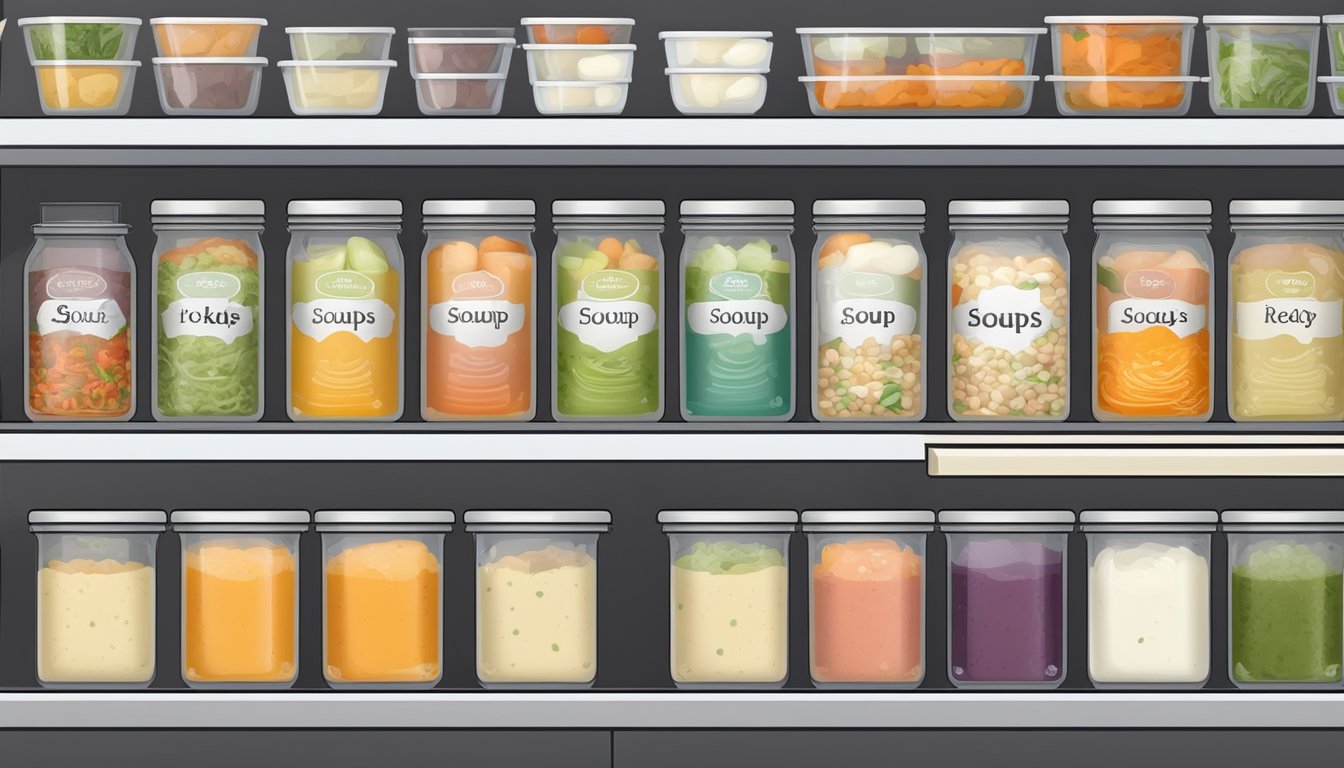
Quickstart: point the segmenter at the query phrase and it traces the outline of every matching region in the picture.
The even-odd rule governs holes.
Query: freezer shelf
[[[1140,447],[957,447],[933,446],[928,449],[929,473],[933,476],[1053,476],[1104,476],[1149,477],[1159,476],[1238,477],[1272,476],[1279,477],[1344,476],[1344,448],[1212,446],[1196,448],[1150,446]]]

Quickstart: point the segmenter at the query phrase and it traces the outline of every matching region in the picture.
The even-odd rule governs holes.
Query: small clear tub
[[[1323,76],[1318,78],[1318,82],[1324,85],[1327,89],[1329,96],[1332,109],[1335,115],[1344,116],[1344,76]]]
[[[807,76],[942,75],[964,76],[1021,75],[1032,73],[1038,38],[1046,32],[1045,28],[931,28],[799,28],[797,32],[802,40]]]
[[[538,112],[543,115],[620,115],[626,105],[630,79],[610,82],[537,82],[533,84],[534,100]]]
[[[325,61],[282,61],[277,64],[283,73],[291,108],[295,115],[378,115],[382,110],[390,70],[398,65],[395,61]]]
[[[756,71],[706,68],[700,69],[669,69],[664,70],[669,77],[672,99],[679,112],[688,115],[711,114],[748,115],[756,113],[764,104],[767,86],[766,71]]]
[[[535,44],[572,44],[591,45],[626,44],[630,42],[635,19],[629,18],[600,17],[530,17],[521,19],[521,24],[527,28],[529,42]]]
[[[256,57],[261,30],[268,24],[266,19],[254,18],[166,17],[150,19],[159,57],[175,58],[199,57],[204,58],[249,58]]]
[[[507,78],[507,74],[424,74],[415,77],[417,99],[421,112],[426,115],[496,115],[500,111]]]
[[[1326,27],[1329,45],[1331,73],[1335,76],[1344,76],[1344,15],[1328,15],[1323,17],[1322,21]]]
[[[268,62],[265,58],[156,58],[152,59],[161,107],[165,114],[172,116],[189,115],[247,116],[253,114],[257,108],[263,72]]]
[[[1210,77],[1209,100],[1215,114],[1249,116],[1304,115],[1313,112],[1316,91],[1315,84],[1319,47],[1321,18],[1317,16],[1205,16]]]
[[[137,72],[141,65],[140,61],[98,61],[72,60],[68,61],[41,61],[33,64],[37,80],[40,106],[44,114],[64,116],[123,116],[129,112]]]
[[[1195,85],[1201,78],[1190,76],[1150,77],[1070,76],[1049,75],[1044,79],[1054,84],[1057,108],[1063,116],[1171,116],[1186,114],[1190,106]]]
[[[525,44],[523,48],[527,58],[530,82],[612,82],[632,77],[636,46],[629,44],[619,44],[595,46],[560,44],[539,45]]]
[[[875,115],[972,116],[1012,116],[1026,114],[1038,76],[994,76],[874,75],[870,76],[849,76],[799,77],[807,91],[812,113],[820,116]]]
[[[457,74],[474,73],[507,75],[516,42],[511,38],[451,38],[413,37],[408,39],[410,68],[412,76],[424,74]]]
[[[391,42],[396,30],[391,27],[287,27],[284,32],[289,36],[293,58],[302,61],[333,61],[362,62],[385,60],[390,57]]]
[[[1190,16],[1137,15],[1093,16],[1047,16],[1044,21],[1051,27],[1054,74],[1072,77],[1124,76],[1129,77],[1168,77],[1189,75],[1196,26],[1200,19]]]
[[[93,16],[49,16],[22,18],[16,23],[24,34],[30,62],[87,61],[127,61],[134,58],[135,44],[142,21],[137,18]]]
[[[772,32],[694,31],[668,31],[659,33],[659,39],[664,41],[668,67],[673,69],[690,68],[702,68],[764,72],[769,70],[773,49]]]

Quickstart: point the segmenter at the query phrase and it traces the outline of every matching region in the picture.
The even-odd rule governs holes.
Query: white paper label
[[[889,346],[894,337],[914,334],[919,316],[914,308],[901,302],[876,299],[842,299],[832,303],[823,310],[820,320],[821,339],[826,340],[841,338],[848,346],[857,348],[870,338],[882,347]]]
[[[1021,289],[1008,284],[983,290],[976,299],[959,305],[953,310],[953,331],[969,340],[1015,353],[1028,349],[1033,341],[1051,330],[1052,312],[1041,303],[1039,288]]]
[[[126,319],[116,301],[109,299],[49,299],[42,302],[36,313],[36,321],[39,334],[44,335],[60,332],[68,332],[80,335],[90,335],[106,340],[112,338],[126,326]]]
[[[581,342],[605,353],[612,352],[631,343],[654,330],[658,321],[653,307],[646,303],[634,301],[592,301],[580,299],[565,305],[559,311],[560,326],[578,337]]]
[[[376,299],[351,300],[347,299],[321,299],[310,302],[296,302],[293,307],[292,318],[296,328],[302,333],[320,342],[336,332],[351,332],[365,342],[392,335],[395,324],[395,311],[386,303]]]
[[[1108,312],[1108,328],[1111,333],[1142,331],[1152,327],[1164,327],[1169,329],[1179,338],[1185,338],[1206,328],[1207,315],[1205,306],[1177,300],[1126,299],[1111,303]]]
[[[452,337],[469,348],[496,348],[503,345],[510,336],[522,329],[525,318],[525,306],[500,300],[473,300],[469,301],[449,301],[431,305],[429,315],[429,327],[437,334]]]
[[[226,299],[208,298],[184,298],[172,301],[161,315],[161,325],[167,338],[176,338],[181,336],[218,338],[228,344],[253,332],[254,326],[254,314],[252,309]]]
[[[698,335],[750,335],[756,345],[765,345],[767,336],[781,331],[785,328],[788,318],[787,311],[782,305],[762,299],[716,302],[696,302],[687,307],[687,319],[690,330]]]
[[[1235,335],[1239,338],[1250,340],[1266,340],[1282,335],[1288,335],[1305,344],[1314,340],[1332,338],[1344,334],[1344,300],[1324,301],[1308,299],[1286,299],[1278,298],[1251,302],[1237,302],[1235,309]]]

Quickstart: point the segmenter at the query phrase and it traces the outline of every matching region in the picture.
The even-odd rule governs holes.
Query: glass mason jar
[[[401,310],[404,301],[403,256],[398,240],[403,205],[397,200],[298,200],[288,203],[289,225],[292,236],[287,258],[287,288],[290,317],[288,338],[287,409],[292,420],[396,421],[402,415],[403,341]]]
[[[25,265],[24,311],[29,332],[24,348],[26,379],[24,407],[29,420],[90,420],[125,421],[133,417],[136,408],[135,359],[135,265],[124,238],[131,228],[121,222],[119,203],[42,203],[41,222],[33,227],[36,239]]]
[[[1147,420],[1176,421],[1206,421],[1212,414],[1213,351],[1210,327],[1214,317],[1212,298],[1212,248],[1208,239],[1213,205],[1207,200],[1099,200],[1093,205],[1094,225],[1098,235],[1093,261],[1093,416],[1100,421]]]
[[[1066,670],[1067,540],[1075,519],[1071,511],[943,511],[937,516],[947,539],[948,557],[949,678],[956,687],[1056,688],[1064,681]]]
[[[1081,512],[1080,520],[1088,545],[1088,667],[1090,680],[1096,687],[1202,687],[1210,676],[1210,564],[1211,538],[1217,522],[1216,511],[1091,511]]]
[[[1240,688],[1292,688],[1313,687],[1340,688],[1343,684],[1344,648],[1341,641],[1344,625],[1344,511],[1226,511],[1221,515],[1229,549],[1229,671],[1232,682]]]
[[[145,688],[155,679],[156,595],[155,566],[157,542],[167,517],[163,511],[65,511],[33,510],[29,515],[30,528],[38,543],[36,614],[37,679],[46,688]]]
[[[1230,280],[1228,398],[1231,418],[1236,421],[1344,421],[1344,251],[1344,201],[1310,200],[1235,200],[1230,203],[1231,225],[1236,235],[1230,258]]]
[[[1068,289],[1069,257],[1063,236],[1068,224],[1069,202],[1062,200],[1006,200],[998,201],[952,201],[949,205],[950,225],[956,236],[950,254],[949,411],[954,420],[1003,420],[1062,421],[1069,415],[1068,346]]]
[[[664,224],[665,206],[661,200],[594,201],[562,200],[553,202],[553,217],[558,239],[555,251],[554,297],[556,320],[552,332],[553,358],[552,399],[556,421],[592,420],[658,421],[663,413],[662,273],[663,253],[660,237]]]
[[[788,543],[798,521],[797,512],[778,510],[664,510],[657,517],[669,539],[671,567],[670,614],[671,618],[670,673],[677,688],[782,688],[788,676]]]
[[[479,681],[485,688],[590,688],[597,675],[597,544],[600,535],[610,529],[611,515],[609,511],[523,511],[468,511],[463,518],[469,532],[474,534],[476,549],[476,668]]]
[[[794,327],[791,319],[794,297],[792,232],[794,209],[792,200],[688,200],[681,203],[681,218],[685,241],[682,253],[681,307],[681,413],[685,420],[788,420],[794,412]]]
[[[817,200],[813,208],[815,233],[813,326],[814,342],[812,415],[820,421],[901,421],[922,419],[926,413],[925,388],[926,354],[924,344],[927,258],[920,237],[924,229],[925,203],[921,200]]]
[[[819,687],[888,688],[917,688],[925,674],[925,626],[926,540],[935,520],[933,511],[805,511],[801,520],[809,543],[810,670],[813,683]]]
[[[323,553],[323,674],[332,688],[433,688],[442,677],[442,565],[445,534],[450,531],[455,518],[451,511],[365,511],[325,510],[314,513],[317,532],[321,534]]]
[[[422,314],[421,415],[427,421],[468,420],[530,420],[535,414],[535,329],[536,275],[532,233],[535,227],[535,203],[530,200],[426,200],[422,208],[427,239],[422,265]]]
[[[264,228],[265,204],[260,200],[154,200],[150,208],[156,239],[153,285],[155,300],[154,324],[157,347],[153,362],[152,410],[156,421],[256,421],[263,415],[264,339],[262,311],[264,304],[264,274],[260,236]]]
[[[172,529],[179,534],[182,551],[182,678],[191,688],[290,688],[298,675],[299,538],[309,525],[309,512],[293,510],[269,511],[215,511],[179,510],[171,514]]]

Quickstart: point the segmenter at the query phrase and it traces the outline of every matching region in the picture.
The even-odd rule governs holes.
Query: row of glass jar
[[[476,539],[476,670],[484,687],[588,687],[597,674],[597,540],[612,522],[606,511],[471,511],[464,519]],[[1210,675],[1210,541],[1219,519],[1216,512],[1088,511],[1080,516],[1088,541],[1088,671],[1098,687],[1201,687]],[[1057,687],[1066,675],[1067,540],[1076,518],[1068,511],[943,511],[938,519],[947,538],[948,676],[957,687]],[[677,687],[775,687],[788,679],[789,540],[800,518],[792,511],[668,511],[658,517],[670,541],[670,673]],[[442,554],[453,513],[320,511],[314,516],[323,542],[323,672],[332,687],[433,687],[442,674]],[[155,675],[155,550],[165,513],[33,511],[29,523],[39,540],[37,592],[37,672],[43,686],[146,686]],[[800,519],[809,539],[810,673],[817,686],[898,688],[919,686],[925,675],[926,539],[936,520],[931,511],[808,511]],[[176,511],[171,520],[182,544],[182,677],[188,686],[289,687],[298,668],[298,538],[309,524],[308,512]],[[1344,512],[1224,512],[1229,548],[1229,674],[1239,687],[1341,686],[1344,657]]]
[[[948,210],[956,236],[949,258],[948,410],[956,420],[1062,420],[1069,415],[1069,258],[1063,236],[1070,216],[1067,200],[953,201]],[[1207,201],[1108,201],[1095,203],[1093,415],[1100,420],[1208,420],[1213,408],[1211,204]],[[392,200],[294,201],[289,204],[287,410],[294,420],[396,420],[403,411],[401,202]],[[1344,201],[1233,201],[1230,212],[1237,239],[1230,261],[1228,399],[1234,420],[1344,421]],[[422,207],[428,239],[422,261],[421,413],[426,420],[531,419],[536,411],[534,202],[525,200],[430,200]],[[789,419],[795,411],[793,203],[786,200],[682,202],[681,413],[688,420]],[[822,200],[815,203],[813,415],[820,420],[890,421],[921,419],[926,411],[924,202],[915,200]],[[658,420],[664,411],[661,200],[554,202],[555,228],[552,404],[557,420]],[[257,420],[262,412],[262,201],[155,201],[153,416],[161,420]],[[133,267],[117,205],[45,205],[27,270],[27,412],[32,419],[127,419],[135,412]]]

